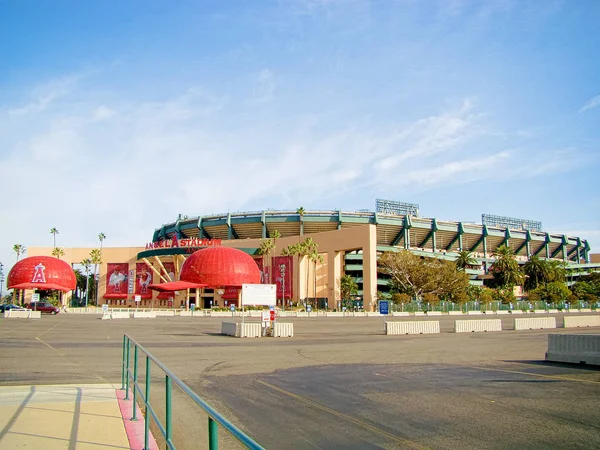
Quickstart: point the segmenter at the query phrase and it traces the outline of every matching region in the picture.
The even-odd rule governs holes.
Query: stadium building
[[[570,283],[591,270],[600,270],[600,263],[591,263],[590,246],[584,238],[543,232],[540,223],[483,214],[481,224],[442,220],[419,217],[418,205],[378,200],[375,211],[316,211],[312,210],[240,212],[197,217],[179,216],[177,220],[157,228],[149,241],[133,248],[102,248],[102,263],[98,268],[98,303],[130,307],[188,307],[193,304],[196,308],[229,307],[238,303],[238,286],[222,286],[169,293],[159,293],[147,288],[151,284],[176,281],[187,256],[201,248],[218,246],[238,248],[254,258],[261,272],[262,281],[277,284],[278,302],[286,305],[308,302],[318,307],[337,308],[340,301],[340,277],[347,273],[353,276],[359,285],[358,297],[367,311],[375,308],[378,291],[388,292],[388,280],[377,272],[377,258],[382,252],[406,249],[420,256],[456,260],[458,250],[469,250],[478,264],[467,271],[473,284],[481,284],[494,260],[494,252],[499,246],[508,245],[523,265],[531,256],[563,260],[567,265]],[[281,255],[282,250],[309,237],[316,243],[322,261],[314,262],[305,257]],[[90,255],[91,248],[65,248],[64,260],[75,266]],[[270,255],[260,255],[259,249],[263,241],[276,235],[275,230],[280,234]],[[28,248],[29,256],[51,254],[53,248]]]

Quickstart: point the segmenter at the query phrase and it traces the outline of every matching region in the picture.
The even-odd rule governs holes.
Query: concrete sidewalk
[[[90,384],[88,385],[53,385],[0,387],[0,448],[4,450],[9,449],[41,449],[45,450],[64,449],[72,450],[91,449],[131,449],[116,393],[116,386],[109,384]]]

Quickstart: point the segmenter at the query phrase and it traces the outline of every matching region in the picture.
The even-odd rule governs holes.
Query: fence
[[[137,420],[136,405],[139,395],[144,408],[144,449],[150,448],[150,428],[151,420],[155,423],[165,441],[167,449],[176,449],[172,434],[172,388],[174,383],[199,406],[204,410],[208,417],[208,449],[213,450],[218,449],[218,426],[222,427],[241,444],[249,449],[264,449],[260,445],[245,434],[226,419],[203,400],[165,366],[142,346],[125,333],[123,341],[122,378],[122,390],[125,390],[125,400],[129,400],[130,382],[133,383],[132,393],[133,397],[133,416],[130,420]],[[151,361],[165,373],[165,425],[162,424],[155,410],[150,403],[151,393]],[[145,356],[145,390],[138,382],[139,352]],[[131,366],[131,349],[133,345],[133,366]]]

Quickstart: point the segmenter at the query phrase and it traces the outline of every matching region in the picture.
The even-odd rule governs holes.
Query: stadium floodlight
[[[406,215],[419,216],[419,205],[417,204],[407,203],[389,200],[380,199],[376,199],[376,212],[380,213],[396,215],[400,215],[401,216]]]
[[[482,214],[482,225],[521,230],[527,230],[539,232],[542,232],[542,223],[539,221],[535,221],[524,219],[501,216],[486,214]]]

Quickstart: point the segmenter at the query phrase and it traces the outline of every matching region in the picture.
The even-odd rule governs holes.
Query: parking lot
[[[238,339],[219,335],[222,319],[198,317],[179,317],[148,319],[102,320],[97,316],[59,314],[36,320],[0,320],[0,377],[2,385],[119,382],[123,333],[127,333],[154,354],[187,384],[266,448],[600,448],[600,412],[596,404],[600,395],[600,371],[593,367],[544,363],[548,333],[598,333],[598,329],[511,331],[513,318],[503,317],[503,332],[459,334],[452,333],[454,317],[440,316],[441,335],[384,336],[382,317],[312,318],[286,319],[295,323],[295,338]],[[174,435],[178,448],[198,448],[198,440],[206,426],[205,416],[181,395],[176,395]],[[155,399],[160,402],[160,376],[156,373],[152,381],[158,389]],[[562,316],[557,314],[557,326],[562,327]]]

